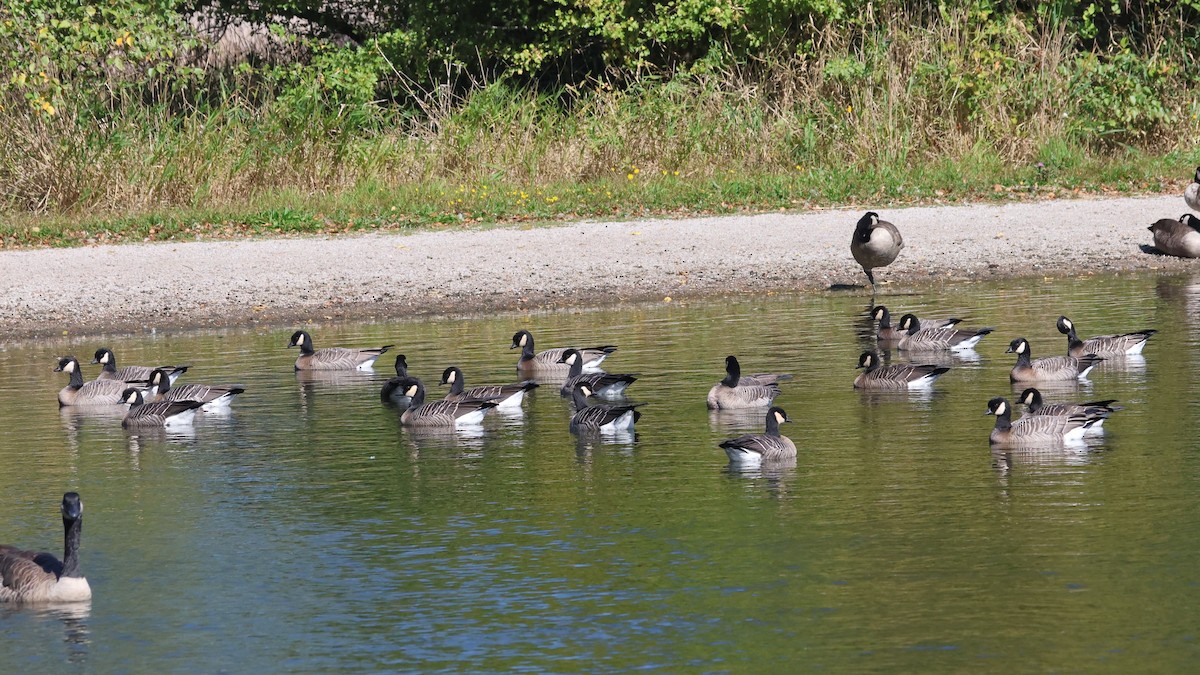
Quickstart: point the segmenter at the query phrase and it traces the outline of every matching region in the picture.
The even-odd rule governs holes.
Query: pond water
[[[971,360],[956,359],[930,395],[864,396],[851,388],[858,354],[871,344],[866,295],[845,293],[768,297],[470,319],[310,326],[317,346],[394,344],[433,392],[443,367],[460,365],[469,384],[515,381],[512,332],[529,327],[539,347],[618,343],[607,370],[642,374],[629,399],[646,402],[636,439],[578,440],[568,432],[569,407],[549,385],[526,401],[524,416],[493,416],[479,434],[413,433],[377,397],[393,366],[388,353],[372,373],[300,378],[284,345],[295,326],[246,331],[69,337],[8,345],[0,354],[0,541],[62,554],[58,503],[64,491],[79,490],[85,503],[82,564],[96,596],[88,607],[0,609],[0,661],[6,671],[545,671],[1022,670],[1190,670],[1200,658],[1200,421],[1199,279],[1142,275],[968,284],[879,298],[897,312],[966,317],[968,325],[996,326]],[[1053,391],[1048,400],[1121,399],[1104,437],[1081,449],[992,453],[987,399],[1016,393],[1007,380],[1009,339],[1027,336],[1037,357],[1066,351],[1053,323],[1060,313],[1071,317],[1084,335],[1157,328],[1142,360],[1103,366],[1077,389]],[[100,345],[114,348],[120,363],[191,363],[183,382],[242,383],[247,389],[228,415],[199,419],[190,434],[128,433],[115,417],[59,412],[54,395],[67,378],[51,371],[59,354],[89,358]],[[703,400],[732,352],[748,371],[795,372],[778,401],[795,420],[783,429],[800,447],[795,468],[732,471],[717,444],[726,437],[761,430],[763,415],[711,415]]]

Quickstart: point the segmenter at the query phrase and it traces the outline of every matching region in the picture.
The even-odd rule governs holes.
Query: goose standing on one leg
[[[1200,212],[1200,167],[1197,167],[1193,177],[1193,181],[1185,188],[1184,195],[1185,201],[1192,210]]]
[[[388,345],[378,348],[355,349],[338,347],[314,349],[311,336],[305,331],[299,330],[292,335],[287,348],[299,347],[301,352],[295,363],[295,370],[371,370],[376,359],[395,345]]]
[[[795,460],[797,452],[794,442],[780,433],[780,424],[792,422],[782,408],[775,406],[767,411],[765,432],[761,434],[750,434],[727,440],[718,445],[725,451],[732,464],[755,465],[765,462]]]
[[[857,223],[851,242],[851,252],[854,258],[862,267],[874,290],[876,282],[872,270],[875,268],[884,267],[892,263],[897,257],[904,245],[902,237],[897,228],[892,223],[881,220],[876,212],[869,211]]]
[[[82,524],[82,503],[78,492],[69,492],[63,495],[61,510],[65,533],[64,554],[61,562],[51,553],[27,551],[6,545],[0,545],[0,602],[27,603],[80,602],[90,600],[92,596],[90,586],[80,570],[79,552]]]

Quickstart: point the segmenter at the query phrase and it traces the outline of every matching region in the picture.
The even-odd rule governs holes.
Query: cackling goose
[[[996,416],[996,421],[990,435],[990,443],[994,445],[1052,445],[1082,440],[1089,427],[1103,419],[1102,415],[1090,415],[1081,413],[1060,416],[1048,415],[1026,415],[1015,421],[1011,419],[1012,408],[1006,398],[998,397],[989,400],[987,414]]]
[[[168,373],[172,385],[177,379],[188,370],[189,366],[183,366],[173,365],[152,367],[148,366],[124,366],[118,369],[116,365],[116,358],[111,349],[105,347],[99,349],[95,352],[92,364],[99,364],[103,367],[96,379],[101,380],[114,380],[126,382],[141,383],[149,380],[152,372],[156,368],[161,369]]]
[[[60,359],[53,371],[67,373],[70,377],[69,384],[58,393],[59,407],[82,405],[115,405],[123,403],[122,393],[130,384],[119,380],[95,380],[84,383],[78,360],[73,356],[67,356]]]
[[[1056,324],[1059,332],[1067,336],[1069,356],[1079,357],[1089,353],[1107,357],[1140,354],[1149,338],[1157,332],[1153,328],[1126,334],[1108,335],[1092,337],[1086,340],[1079,340],[1073,322],[1065,316],[1060,316]]]
[[[866,213],[857,223],[851,242],[851,252],[855,260],[861,265],[873,288],[876,283],[871,269],[887,266],[895,260],[904,245],[899,231],[892,223],[880,220],[876,212],[871,211]]]
[[[502,385],[483,385],[465,389],[465,383],[462,371],[457,367],[453,366],[448,368],[443,372],[440,384],[445,385],[450,385],[449,393],[445,396],[445,400],[455,401],[460,400],[488,400],[495,401],[498,409],[507,410],[520,408],[523,398],[526,393],[539,386],[536,382],[531,381]]]
[[[434,427],[467,427],[480,425],[489,410],[498,406],[496,401],[466,400],[444,400],[425,402],[425,388],[421,380],[411,377],[404,377],[399,385],[410,399],[410,403],[400,416],[401,424],[407,426]]]
[[[857,367],[866,369],[855,378],[853,385],[856,389],[891,390],[922,389],[930,387],[937,378],[947,372],[950,368],[931,364],[919,365],[899,365],[881,366],[879,356],[873,352],[865,352],[860,355]]]
[[[150,375],[150,402],[200,401],[202,405],[201,410],[210,411],[229,407],[235,397],[245,391],[244,387],[233,385],[207,385],[190,383],[173,388],[167,371],[156,369]]]
[[[606,399],[615,399],[623,397],[627,387],[637,380],[637,376],[633,374],[587,373],[582,372],[583,358],[578,350],[572,348],[566,350],[561,358],[561,362],[567,364],[570,368],[567,379],[560,389],[560,395],[567,397],[572,397],[575,385],[581,383],[587,384],[593,396]]]
[[[519,330],[513,336],[511,348],[521,348],[522,352],[517,365],[518,372],[524,376],[537,376],[566,377],[570,367],[561,361],[563,355],[567,348],[556,348],[534,353],[534,336],[527,330]],[[617,350],[616,346],[610,345],[578,349],[583,356],[583,372],[602,372],[600,364],[608,355]]]
[[[1081,414],[1100,418],[1088,428],[1088,433],[1103,433],[1102,427],[1107,415],[1122,409],[1119,405],[1114,407],[1115,399],[1088,402],[1084,403],[1067,403],[1045,404],[1039,390],[1035,388],[1027,388],[1020,395],[1018,402],[1027,406],[1028,415],[1037,415],[1066,416]]]
[[[878,305],[871,309],[871,319],[879,323],[876,335],[877,339],[886,342],[893,342],[901,340],[905,336],[906,332],[892,325],[890,318],[890,311],[886,306]],[[925,327],[933,327],[938,328],[953,325],[961,321],[956,318],[937,320],[924,320],[921,325]]]
[[[1177,220],[1166,218],[1157,221],[1147,228],[1153,233],[1154,247],[1165,254],[1179,257],[1190,258],[1200,257],[1200,219],[1189,213],[1183,215]]]
[[[710,410],[719,410],[740,409],[770,406],[773,401],[781,392],[777,382],[793,377],[788,374],[771,374],[765,373],[742,377],[740,369],[740,365],[735,356],[731,355],[726,358],[726,377],[710,389],[707,398],[707,405]]]
[[[964,352],[971,351],[982,338],[995,330],[990,327],[975,329],[961,329],[957,327],[959,319],[952,319],[941,326],[932,325],[924,326],[916,316],[910,313],[903,316],[899,325],[904,334],[896,347],[903,351],[943,351]]]
[[[311,336],[306,332],[301,330],[294,332],[287,347],[299,347],[301,352],[295,363],[295,370],[371,370],[376,359],[389,350],[394,345],[388,345],[378,348],[355,349],[336,347],[325,348],[314,350]]]
[[[779,429],[780,424],[792,421],[782,408],[773,406],[767,411],[765,432],[761,434],[750,434],[723,441],[719,446],[724,449],[731,463],[738,464],[756,464],[766,462],[795,459],[797,453],[795,443],[786,436],[782,436]]]
[[[192,423],[196,410],[205,405],[203,401],[184,400],[178,401],[161,401],[145,403],[141,390],[131,387],[124,390],[121,400],[130,405],[130,409],[122,421],[122,426],[127,429],[141,429],[186,426]]]
[[[1029,343],[1025,338],[1017,338],[1012,341],[1005,353],[1017,353],[1017,362],[1010,372],[1010,382],[1065,381],[1085,378],[1090,370],[1104,358],[1093,354],[1086,354],[1082,357],[1064,356],[1055,356],[1032,359]]]
[[[381,402],[394,404],[402,408],[407,408],[410,402],[410,398],[405,391],[403,384],[404,379],[408,377],[406,357],[403,353],[396,356],[395,365],[396,376],[386,381],[381,390],[380,394]]]
[[[78,492],[68,492],[62,497],[61,512],[65,535],[64,555],[61,561],[49,553],[22,550],[8,545],[0,545],[0,602],[19,603],[60,603],[89,601],[92,596],[90,586],[80,570],[79,552],[82,524],[82,503]]]
[[[570,420],[569,428],[572,433],[595,432],[606,433],[629,433],[634,431],[634,425],[642,415],[636,408],[645,404],[617,405],[600,404],[588,405],[587,398],[592,395],[592,390],[584,383],[578,383],[573,390],[573,402],[576,409]]]

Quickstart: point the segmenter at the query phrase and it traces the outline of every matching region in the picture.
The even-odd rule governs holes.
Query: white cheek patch
[[[105,352],[102,356],[99,361],[100,364],[107,364],[109,361],[109,353]]]
[[[1021,354],[1025,353],[1026,349],[1026,343],[1022,342],[1023,343],[1019,343],[1017,349],[1016,348],[1016,353]]]
[[[410,397],[410,398],[415,396],[417,391],[416,385],[411,385],[406,391],[406,395]]]
[[[448,375],[447,379],[447,383],[451,383],[455,382],[456,378],[456,373],[452,372]]]
[[[1002,415],[1006,412],[1007,406],[1003,403],[998,404],[996,410],[996,415]]]
[[[526,345],[527,341],[527,335],[523,334],[520,339],[519,344],[519,346],[523,347]]]
[[[775,412],[775,416],[777,423],[783,423],[784,421],[784,417],[780,414]]]
[[[64,372],[69,373],[74,373],[76,365],[74,361],[70,361],[63,369]]]

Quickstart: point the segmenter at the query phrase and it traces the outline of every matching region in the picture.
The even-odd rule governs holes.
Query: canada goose
[[[1195,211],[1200,211],[1200,167],[1197,167],[1192,182],[1185,188],[1184,195],[1185,201],[1190,208]]]
[[[1073,322],[1065,316],[1060,316],[1056,324],[1059,332],[1067,336],[1069,356],[1079,357],[1089,353],[1105,356],[1119,356],[1140,354],[1149,338],[1158,331],[1149,329],[1126,334],[1096,336],[1085,340],[1079,340]]]
[[[531,381],[502,385],[483,385],[465,389],[465,382],[462,372],[458,367],[452,366],[444,370],[440,384],[445,385],[450,385],[450,390],[444,399],[449,401],[466,400],[488,400],[495,401],[498,409],[519,409],[526,393],[539,386],[536,382]]]
[[[425,403],[425,389],[421,380],[411,377],[404,377],[399,385],[410,398],[410,403],[401,415],[401,424],[407,426],[440,427],[458,427],[479,425],[488,411],[497,406],[497,401],[463,400],[442,400]]]
[[[1088,428],[1088,433],[1101,432],[1104,421],[1108,414],[1123,409],[1119,406],[1114,406],[1115,399],[1088,402],[1084,403],[1068,403],[1044,404],[1040,391],[1035,388],[1027,388],[1020,395],[1018,402],[1027,406],[1028,414],[1033,415],[1067,416],[1080,414],[1100,418]]]
[[[61,506],[62,519],[65,532],[64,556],[60,562],[52,553],[25,551],[12,546],[0,545],[0,602],[29,603],[80,602],[90,600],[92,596],[90,586],[80,570],[79,552],[82,524],[82,503],[78,492],[64,493]]]
[[[311,336],[306,332],[301,330],[294,332],[287,347],[299,347],[302,353],[295,361],[295,370],[371,370],[376,359],[395,345],[388,345],[378,348],[355,349],[336,347],[325,348],[314,350]]]
[[[570,421],[569,428],[572,433],[590,432],[611,433],[628,433],[634,431],[634,425],[642,415],[636,408],[645,404],[619,405],[598,404],[588,405],[587,398],[592,395],[592,390],[584,383],[578,383],[573,390],[573,401],[576,409]]]
[[[866,369],[855,378],[854,385],[855,389],[894,390],[929,388],[937,378],[948,372],[949,368],[931,364],[919,365],[899,365],[881,366],[879,356],[873,352],[863,352],[860,356],[857,367]]]
[[[1165,254],[1179,257],[1190,258],[1200,258],[1200,219],[1189,213],[1183,215],[1177,220],[1166,218],[1157,221],[1147,228],[1153,233],[1154,247]]]
[[[145,403],[142,392],[135,388],[126,388],[122,395],[123,402],[129,404],[130,408],[122,421],[122,426],[127,429],[140,429],[187,426],[192,423],[196,410],[205,405],[203,401],[184,400],[180,401],[161,401]]]
[[[975,345],[985,336],[994,331],[991,327],[976,329],[961,329],[957,327],[959,320],[954,319],[942,326],[924,326],[916,316],[910,313],[903,316],[899,326],[905,336],[897,343],[897,348],[904,351],[941,351],[966,352],[974,349]]]
[[[155,369],[150,376],[150,388],[151,402],[199,401],[203,404],[201,410],[209,411],[229,407],[235,397],[245,391],[243,387],[232,385],[209,385],[188,383],[177,387],[172,387],[168,373],[161,369]]]
[[[114,380],[138,383],[148,381],[153,371],[157,368],[166,372],[170,379],[170,383],[174,384],[177,379],[188,370],[189,366],[170,365],[153,367],[147,366],[123,366],[119,370],[116,366],[116,357],[110,348],[102,347],[95,352],[92,364],[99,364],[103,367],[96,379],[101,380]]]
[[[707,405],[710,410],[718,410],[739,409],[770,406],[773,401],[781,392],[777,382],[791,378],[790,374],[759,374],[745,377],[741,376],[740,365],[735,356],[731,355],[726,358],[726,377],[710,389],[707,398]]]
[[[408,376],[406,358],[404,354],[396,355],[395,366],[396,376],[386,381],[381,390],[380,396],[382,403],[391,403],[402,408],[407,408],[410,402],[410,398],[405,392],[403,381]]]
[[[572,397],[575,385],[581,383],[587,384],[593,396],[610,400],[623,397],[627,387],[637,380],[637,376],[633,374],[589,373],[582,373],[583,358],[578,350],[572,348],[566,350],[559,361],[566,364],[570,367],[567,379],[560,389],[560,395],[567,397]]]
[[[869,211],[857,223],[851,242],[851,252],[855,260],[861,265],[874,289],[875,283],[872,269],[887,266],[895,260],[904,245],[899,231],[892,223],[880,220],[877,212]]]
[[[723,441],[719,446],[724,449],[731,463],[740,464],[756,464],[765,462],[794,459],[797,453],[795,445],[791,439],[780,434],[779,424],[791,422],[785,411],[780,407],[774,406],[767,411],[765,432],[761,434],[750,434]]]
[[[1011,419],[1011,407],[1006,398],[998,397],[990,400],[985,414],[996,415],[995,425],[990,435],[990,443],[1001,445],[1048,445],[1081,441],[1089,428],[1103,417],[1080,414],[1059,416],[1049,415],[1026,415],[1015,421]]]
[[[1010,382],[1065,381],[1077,379],[1084,379],[1092,368],[1104,359],[1094,354],[1087,354],[1081,357],[1065,356],[1055,356],[1032,359],[1029,343],[1025,338],[1017,338],[1012,341],[1005,353],[1017,353],[1017,362],[1010,372]]]
[[[556,348],[535,353],[533,335],[527,330],[519,330],[513,336],[511,348],[521,348],[522,352],[517,365],[518,372],[525,376],[539,375],[544,376],[566,376],[570,368],[560,361],[567,348]],[[583,372],[601,372],[600,364],[608,355],[617,350],[616,346],[612,345],[578,349],[584,358]]]
[[[70,377],[69,384],[58,393],[59,407],[81,405],[115,405],[123,402],[122,393],[130,384],[119,380],[95,380],[84,383],[78,360],[73,356],[67,356],[60,359],[53,372],[67,372]]]
[[[878,322],[878,329],[875,337],[882,341],[889,342],[900,341],[907,333],[891,324],[889,308],[878,304],[871,309],[871,319]],[[937,320],[926,320],[922,322],[921,326],[937,328],[954,325],[962,320],[955,318]]]

